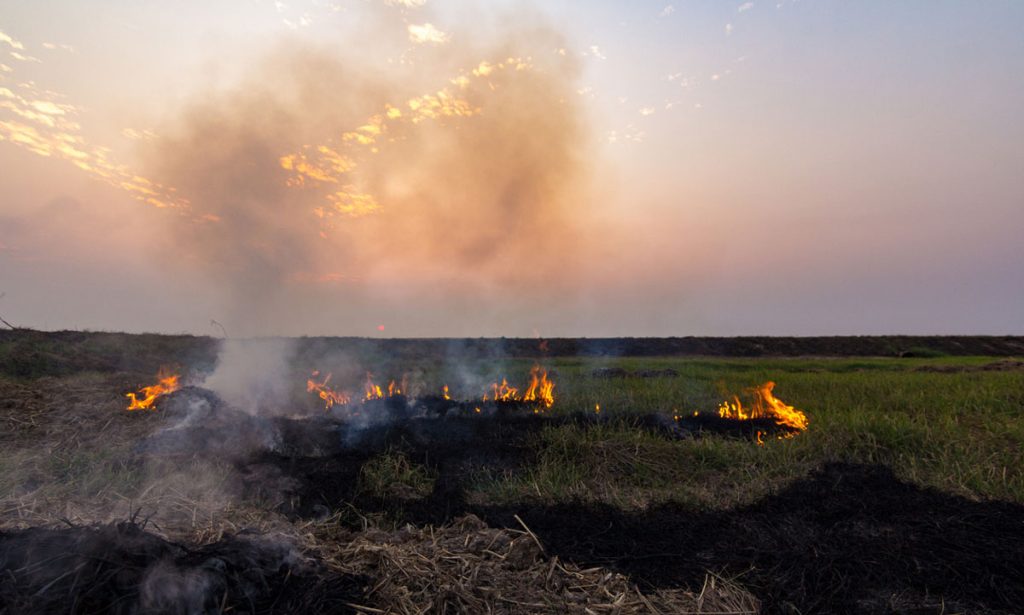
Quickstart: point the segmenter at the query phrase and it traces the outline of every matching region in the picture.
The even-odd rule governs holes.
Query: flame
[[[491,385],[492,391],[492,396],[489,398],[486,392],[483,396],[483,401],[488,401],[489,399],[493,401],[516,401],[520,399],[518,396],[518,389],[509,385],[504,377],[500,385],[496,383]]]
[[[554,382],[548,379],[547,371],[535,365],[530,372],[531,380],[525,392],[520,394],[519,389],[508,384],[507,379],[503,378],[501,384],[495,383],[491,385],[491,393],[483,395],[482,401],[511,401],[538,402],[546,409],[551,407],[554,403]]]
[[[523,398],[524,401],[540,401],[546,408],[550,408],[554,402],[554,382],[547,379],[547,371],[542,369],[538,366],[534,366],[531,370],[531,382]]]
[[[323,381],[318,383],[314,379],[319,375],[319,371],[314,371],[311,378],[307,380],[307,392],[316,392],[321,399],[325,401],[325,410],[329,409],[336,404],[343,405],[349,403],[351,397],[345,392],[332,390],[327,385],[331,378],[331,373],[327,374]]]
[[[741,420],[748,420],[762,418],[772,418],[778,424],[802,431],[807,429],[808,421],[806,415],[802,412],[776,398],[772,392],[776,383],[770,381],[750,390],[753,395],[753,405],[748,408],[744,408],[738,397],[734,396],[732,402],[725,401],[720,405],[718,412],[720,417]]]
[[[157,377],[158,383],[154,385],[141,388],[138,393],[127,393],[126,396],[130,402],[127,410],[131,411],[135,410],[152,408],[157,398],[175,391],[179,388],[179,375],[166,368],[161,368],[158,372]]]
[[[516,402],[530,402],[536,406],[535,413],[551,407],[554,403],[554,382],[548,378],[547,371],[535,365],[530,372],[530,383],[524,390],[511,385],[504,377],[500,383],[493,383],[479,401]],[[391,380],[385,388],[375,383],[371,372],[367,372],[360,401],[365,402],[408,395],[407,375],[399,381]],[[351,404],[354,400],[347,392],[332,389],[329,385],[331,377],[329,373],[319,382],[320,372],[315,370],[307,381],[307,391],[318,395],[325,403],[328,409],[335,405]],[[452,400],[449,387],[446,383],[441,389],[443,399]],[[479,413],[479,408],[474,408]]]
[[[367,378],[364,386],[365,394],[365,400],[382,399],[384,395],[381,388],[372,381],[372,373],[367,372]]]

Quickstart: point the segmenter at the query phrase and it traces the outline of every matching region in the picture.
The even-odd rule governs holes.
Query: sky
[[[344,335],[380,337],[965,334],[1024,334],[1024,2],[1008,1],[670,0],[661,2],[461,0],[0,0],[0,318],[23,327],[261,336]]]

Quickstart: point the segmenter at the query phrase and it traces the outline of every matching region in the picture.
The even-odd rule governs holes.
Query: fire
[[[403,395],[405,390],[407,389],[405,376],[400,383],[392,379],[387,386],[386,391],[374,383],[372,373],[367,372],[367,378],[364,387],[364,400],[368,401],[376,399],[383,399]]]
[[[753,403],[748,409],[743,406],[738,397],[734,397],[732,402],[724,401],[718,409],[719,417],[739,420],[747,420],[763,418],[772,418],[778,424],[802,431],[807,429],[808,421],[806,415],[802,412],[776,398],[772,392],[776,383],[770,381],[750,390],[753,395]]]
[[[499,385],[495,383],[491,385],[492,391],[492,396],[489,398],[486,392],[483,396],[483,401],[488,401],[488,399],[495,401],[514,401],[519,399],[518,394],[518,389],[507,384],[507,380],[503,378],[502,383]]]
[[[395,381],[393,380],[389,382],[387,390],[387,396],[390,397],[403,394],[404,384],[396,385]]]
[[[382,399],[384,395],[380,386],[374,384],[372,377],[372,373],[367,372],[367,378],[364,386],[365,394],[365,400]]]
[[[503,378],[500,383],[495,382],[478,401],[483,402],[529,402],[534,406],[537,413],[554,405],[554,382],[548,378],[548,372],[537,365],[531,369],[529,385],[524,389],[510,385],[507,379]],[[391,380],[385,388],[375,383],[371,372],[367,372],[362,395],[356,397],[363,402],[386,399],[409,395],[406,376],[399,381]],[[332,389],[329,385],[331,374],[327,374],[322,381],[318,381],[320,371],[315,371],[307,381],[307,391],[318,395],[325,403],[328,409],[335,405],[349,404],[354,401],[347,392]],[[452,401],[448,384],[441,387],[441,398]],[[481,411],[475,407],[476,413]]]
[[[179,388],[179,375],[166,368],[162,368],[158,371],[157,378],[157,384],[141,388],[138,393],[127,393],[126,396],[130,402],[127,410],[131,411],[152,408],[157,398],[175,391]]]
[[[333,390],[327,386],[331,378],[331,373],[327,374],[323,381],[318,383],[313,379],[319,376],[319,371],[314,371],[310,379],[307,380],[307,391],[316,393],[325,403],[325,410],[330,408],[336,404],[342,405],[350,402],[350,397],[346,392]]]
[[[531,383],[523,397],[523,401],[540,401],[546,408],[550,408],[554,402],[554,382],[547,379],[547,371],[542,369],[538,366],[534,366],[531,370]]]
[[[496,383],[492,384],[490,396],[484,393],[482,401],[511,401],[538,402],[545,408],[550,408],[554,403],[554,382],[548,379],[547,371],[535,365],[530,372],[531,380],[529,385],[524,393],[520,394],[519,389],[508,384],[507,379],[503,379],[500,385]]]

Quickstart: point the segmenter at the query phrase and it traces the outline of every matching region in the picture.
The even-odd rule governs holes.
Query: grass
[[[360,470],[359,481],[359,490],[367,494],[397,498],[420,498],[428,496],[433,489],[436,477],[428,468],[410,461],[403,453],[395,451],[387,451],[364,464]]]
[[[679,372],[679,377],[598,379],[587,377],[596,365],[590,361],[556,360],[558,401],[555,411],[588,411],[600,402],[602,412],[623,413],[713,410],[724,396],[768,379],[777,381],[775,395],[809,414],[810,430],[790,440],[769,441],[762,448],[747,442],[711,438],[674,442],[624,428],[585,430],[569,426],[546,430],[538,439],[539,460],[526,474],[483,481],[477,486],[479,499],[513,501],[532,498],[553,501],[580,498],[630,507],[673,498],[700,508],[722,508],[748,502],[828,461],[844,461],[886,464],[907,480],[972,497],[1024,501],[1024,370],[938,373],[918,370],[923,367],[958,365],[972,367],[992,362],[987,357],[923,359],[746,359],[742,360],[626,359],[601,364],[630,370],[672,368]]]
[[[524,468],[478,476],[466,497],[488,503],[595,501],[630,509],[672,499],[698,509],[715,510],[748,503],[830,461],[888,464],[904,479],[971,497],[1024,502],[1024,369],[981,370],[997,358],[941,356],[924,348],[905,358],[851,358],[561,357],[541,361],[556,381],[554,413],[591,412],[598,403],[603,413],[625,415],[664,412],[713,411],[722,399],[768,380],[776,381],[775,395],[807,413],[811,428],[793,439],[755,443],[711,437],[675,442],[638,430],[609,426],[593,429],[565,426],[546,429],[534,438],[535,461]],[[9,339],[0,346],[0,367],[16,365],[0,383],[0,423],[12,427],[0,439],[7,451],[0,461],[0,500],[17,496],[38,483],[51,495],[69,498],[105,492],[134,497],[146,487],[139,469],[127,462],[134,441],[157,424],[121,412],[124,383],[135,382],[137,373],[171,360],[198,372],[212,370],[211,343],[200,338],[130,336],[136,350],[119,334],[32,334],[31,339]],[[310,367],[337,373],[334,382],[358,388],[366,369],[374,373],[379,384],[411,372],[422,391],[435,392],[448,383],[453,397],[479,396],[487,383],[507,376],[515,386],[525,383],[534,360],[489,358],[458,361],[457,357],[367,356],[346,382],[343,368],[307,348],[298,354],[294,373],[296,407],[317,408],[303,386]],[[386,497],[424,497],[432,491],[436,477],[429,468],[416,464],[396,450],[367,462],[359,476],[361,493]],[[610,378],[595,377],[594,370],[619,367],[635,376]],[[641,370],[674,370],[677,376],[635,377]],[[21,427],[30,415],[32,428]]]

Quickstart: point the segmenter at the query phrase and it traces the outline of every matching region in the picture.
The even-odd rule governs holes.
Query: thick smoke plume
[[[284,42],[254,64],[250,76],[230,88],[216,87],[196,98],[156,146],[153,161],[159,175],[191,203],[191,213],[181,217],[169,237],[184,262],[211,275],[226,297],[224,320],[234,336],[322,330],[346,331],[346,318],[368,318],[382,307],[415,298],[437,312],[487,297],[495,304],[541,297],[572,278],[584,216],[580,209],[588,131],[577,101],[578,62],[555,31],[521,19],[506,20],[483,35],[479,25],[448,31],[446,44],[413,44],[406,26],[373,17],[363,37],[340,50]]]

